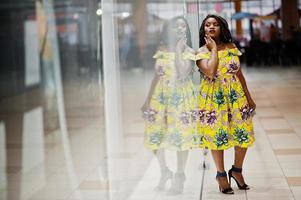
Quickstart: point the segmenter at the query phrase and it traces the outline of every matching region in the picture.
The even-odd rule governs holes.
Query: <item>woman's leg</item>
[[[244,159],[247,151],[247,148],[242,148],[238,146],[235,146],[234,151],[235,149],[234,166],[237,168],[242,168],[243,166]],[[232,174],[237,180],[240,184],[241,184],[245,183],[243,177],[241,173],[235,172],[233,170]]]
[[[185,179],[186,181],[185,170],[188,156],[188,152],[187,150],[185,151],[178,151],[177,154],[177,172],[176,172],[172,182],[171,188],[169,189],[169,193],[172,194],[178,194],[183,192],[184,185]]]
[[[158,149],[160,150],[155,150],[154,153],[156,156],[158,160],[158,162],[160,167],[161,175],[159,182],[155,189],[158,190],[163,190],[165,187],[166,182],[170,179],[171,179],[173,175],[172,171],[168,168],[166,164],[165,153],[164,149]]]
[[[160,168],[161,171],[167,168],[165,157],[165,153],[163,149],[157,149],[159,150],[154,150],[154,155],[155,153],[157,160],[158,158],[158,161]]]
[[[185,151],[178,151],[177,154],[177,173],[184,173],[185,171],[185,169],[188,157],[188,152],[187,150]]]
[[[224,172],[225,171],[224,166],[224,151],[222,150],[211,150],[212,156],[214,160],[216,167],[217,171],[222,172]]]
[[[215,163],[216,168],[218,172],[225,172],[224,165],[224,150],[211,150],[211,152],[213,159]],[[227,177],[219,177],[218,180],[219,184],[222,189],[229,188],[229,185]]]
[[[234,166],[238,168],[242,168],[244,159],[247,151],[247,148],[242,148],[238,146],[235,146],[235,151]]]

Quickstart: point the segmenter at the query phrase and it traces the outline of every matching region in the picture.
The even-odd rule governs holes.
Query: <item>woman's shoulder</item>
[[[197,50],[196,55],[196,60],[207,59],[211,58],[210,57],[210,52],[206,45],[205,45],[201,47]]]
[[[206,45],[204,45],[197,50],[197,54],[204,53],[205,54],[209,52],[210,52]]]
[[[226,49],[228,53],[227,54],[227,55],[232,55],[241,56],[242,54],[242,53],[237,46],[233,43],[228,43],[225,49]],[[230,54],[229,53],[230,51]]]
[[[182,54],[182,58],[185,60],[191,60],[195,61],[196,57],[195,59],[195,50],[188,46],[187,46],[183,52]]]
[[[172,59],[174,58],[174,54],[176,53],[168,51],[168,49],[167,48],[163,46],[164,47],[158,47],[154,55],[153,54],[153,58],[158,59]]]
[[[195,50],[192,48],[188,46],[185,48],[185,49],[184,53],[188,53],[195,54]]]
[[[167,52],[167,47],[163,46],[159,46],[156,50],[156,52]]]
[[[235,44],[231,42],[232,43],[227,43],[225,44],[226,46],[225,45],[226,49],[232,49],[237,48]]]

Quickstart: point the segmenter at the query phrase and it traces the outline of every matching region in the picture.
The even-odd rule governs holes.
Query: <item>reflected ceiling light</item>
[[[78,19],[79,16],[78,13],[75,13],[73,16],[74,19]]]
[[[96,13],[98,16],[102,15],[103,11],[102,13],[102,9],[98,8],[100,9],[97,9]]]
[[[122,12],[121,15],[121,17],[125,18],[130,16],[130,13],[128,12]]]

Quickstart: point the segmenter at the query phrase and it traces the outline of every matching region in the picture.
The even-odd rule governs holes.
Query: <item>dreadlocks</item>
[[[205,25],[206,21],[208,18],[212,18],[216,19],[219,24],[221,31],[220,38],[223,43],[228,43],[232,42],[232,38],[228,25],[227,21],[223,18],[221,16],[210,14],[211,15],[207,15],[203,21],[199,30],[199,46],[201,47],[206,44],[204,37],[205,37]]]

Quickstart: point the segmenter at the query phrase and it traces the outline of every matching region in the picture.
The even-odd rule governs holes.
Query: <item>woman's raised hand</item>
[[[207,34],[204,38],[206,43],[207,48],[211,51],[213,50],[217,50],[217,46],[215,41],[208,35]]]
[[[187,38],[185,37],[183,37],[179,39],[176,45],[176,49],[182,51],[180,52],[184,52],[184,51],[187,46]]]

